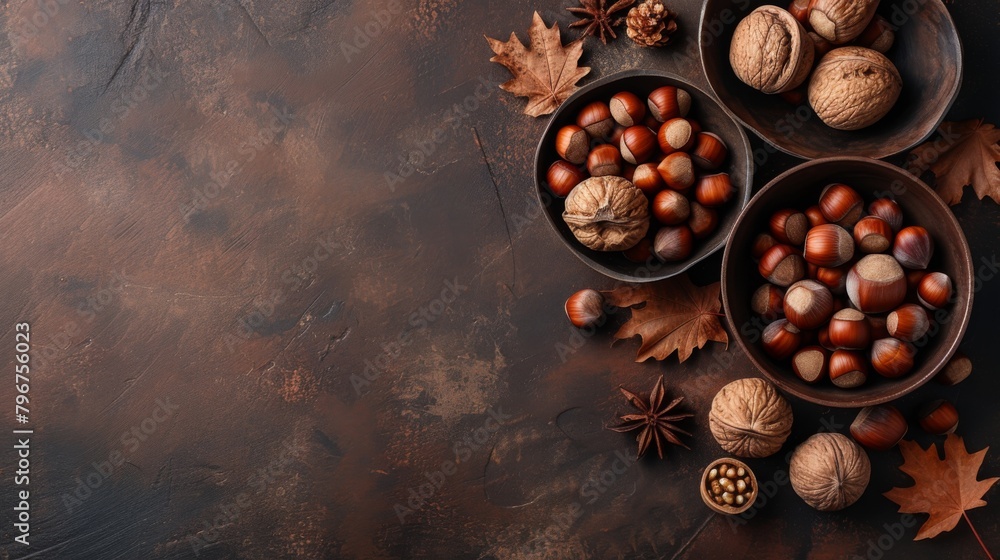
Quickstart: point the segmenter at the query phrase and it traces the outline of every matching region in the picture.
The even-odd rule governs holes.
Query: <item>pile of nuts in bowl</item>
[[[807,96],[809,104],[824,123],[833,128],[843,130],[857,130],[871,125],[887,114],[899,97],[902,86],[901,76],[894,64],[884,55],[894,42],[894,28],[883,18],[875,14],[879,0],[793,0],[788,10],[772,5],[759,6],[736,26],[730,47],[729,60],[735,74],[744,83],[767,94],[781,94],[792,103],[799,103]],[[800,88],[807,83],[806,92]]]
[[[918,346],[923,346],[932,332],[932,322],[927,310],[943,309],[953,300],[953,282],[945,273],[929,270],[935,245],[928,231],[918,225],[905,225],[903,212],[897,203],[885,197],[874,200],[865,213],[865,202],[859,193],[845,184],[833,183],[823,189],[818,204],[801,211],[791,208],[775,211],[769,222],[769,231],[756,237],[751,251],[766,282],[752,294],[751,309],[768,323],[760,339],[765,353],[781,363],[790,360],[793,372],[806,383],[817,383],[827,379],[835,386],[847,389],[864,386],[873,370],[884,378],[901,378],[913,369]]]
[[[547,186],[555,196],[566,197],[563,219],[579,242],[595,251],[621,251],[631,262],[644,263],[653,256],[664,262],[683,262],[693,254],[696,243],[712,234],[718,227],[720,210],[736,193],[728,173],[718,171],[728,157],[728,148],[718,135],[703,130],[696,120],[689,118],[692,98],[688,92],[673,86],[663,86],[654,90],[643,100],[633,92],[623,91],[612,96],[608,102],[600,100],[589,103],[576,116],[575,124],[567,124],[558,130],[555,141],[556,151],[560,158],[551,164],[546,174]]]
[[[741,508],[753,501],[755,494],[753,476],[743,464],[729,459],[729,462],[722,462],[717,465],[712,466],[705,477],[706,490],[710,498],[717,506],[737,508]]]

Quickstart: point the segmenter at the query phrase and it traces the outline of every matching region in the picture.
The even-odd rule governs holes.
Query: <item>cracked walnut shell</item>
[[[723,449],[736,456],[758,458],[770,456],[778,451],[790,434],[793,420],[791,407],[770,382],[759,378],[745,378],[727,384],[714,397],[709,415],[709,423],[712,434]]]
[[[729,61],[737,77],[749,86],[769,94],[780,93],[794,89],[805,81],[813,65],[815,53],[813,42],[802,25],[786,10],[770,5],[764,5],[754,10],[736,26],[730,47]]]
[[[850,46],[833,49],[821,59],[810,80],[808,88],[808,98],[810,105],[823,122],[833,128],[843,130],[857,130],[871,125],[887,114],[899,97],[902,86],[900,74],[891,61],[879,52],[867,48]]]
[[[621,177],[609,175],[589,178],[574,187],[565,200],[564,220],[576,238],[588,248],[599,251],[621,251],[633,247],[646,235],[649,225],[648,201],[644,194],[629,181]]]
[[[869,482],[871,469],[869,458],[863,449],[844,435],[837,433],[819,433],[810,437],[795,450],[790,461],[789,479],[795,492],[810,506],[821,511],[833,511],[845,508],[857,501],[865,491]]]

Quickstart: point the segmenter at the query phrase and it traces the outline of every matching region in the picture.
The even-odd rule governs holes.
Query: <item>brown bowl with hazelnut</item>
[[[749,143],[742,127],[725,112],[711,96],[673,74],[649,70],[632,70],[602,79],[581,88],[556,111],[541,137],[535,156],[536,190],[543,212],[564,243],[585,263],[602,274],[622,281],[645,282],[667,278],[683,272],[723,246],[741,208],[750,199],[753,167]]]
[[[959,93],[962,73],[962,48],[953,21],[942,1],[902,2],[887,0],[707,0],[702,9],[700,51],[703,68],[713,91],[731,114],[768,143],[789,154],[808,159],[838,155],[884,158],[915,146],[935,131]]]
[[[719,513],[734,515],[742,513],[751,507],[755,501],[758,494],[758,487],[756,477],[750,468],[744,462],[731,458],[722,458],[714,461],[707,466],[702,475],[700,486],[700,494],[705,504],[711,509]]]
[[[964,234],[950,209],[933,190],[904,170],[881,161],[857,157],[838,157],[809,161],[779,175],[754,196],[739,217],[723,256],[722,299],[725,313],[739,345],[760,371],[783,391],[814,403],[836,407],[862,407],[888,402],[905,395],[931,379],[948,362],[963,337],[971,312],[974,284],[972,260]]]

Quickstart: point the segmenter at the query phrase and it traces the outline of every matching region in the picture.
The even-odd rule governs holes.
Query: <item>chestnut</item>
[[[633,93],[626,91],[615,94],[611,99],[609,105],[610,111],[612,116],[617,123],[625,127],[629,127],[642,124],[646,114],[646,108],[641,99]]]
[[[688,221],[688,225],[696,239],[703,239],[709,236],[717,229],[719,222],[719,213],[714,209],[705,207],[695,201],[690,201],[690,216]]]
[[[608,144],[604,144],[596,147],[590,152],[586,159],[588,172],[594,177],[612,175],[620,175],[622,171],[622,157],[619,151],[615,146]]]
[[[891,227],[886,221],[879,217],[875,216],[866,216],[857,222],[853,230],[853,236],[858,248],[864,253],[881,253],[887,251],[891,246],[893,242],[893,231]]]
[[[686,190],[694,184],[695,176],[693,165],[689,155],[683,152],[675,152],[665,157],[660,163],[657,168],[662,178],[668,187],[675,190],[682,191]]]
[[[868,362],[859,351],[848,350],[835,350],[830,356],[828,369],[831,382],[836,386],[843,388],[855,388],[864,384],[867,380],[869,369]]]
[[[549,168],[547,172],[546,178],[549,188],[557,197],[566,197],[572,189],[586,178],[586,174],[576,166],[564,160],[561,159],[554,162]]]
[[[585,289],[577,292],[572,295],[566,300],[564,308],[567,316],[572,324],[579,328],[585,328],[597,326],[604,320],[604,296],[598,291],[591,289]]]
[[[577,117],[576,122],[577,126],[585,130],[592,139],[605,138],[611,134],[615,124],[612,114],[608,105],[602,101],[594,101],[583,107]]]
[[[906,374],[913,368],[916,351],[912,344],[892,337],[875,340],[872,345],[871,354],[871,361],[874,368],[879,374],[889,378],[896,378]]]
[[[808,207],[804,212],[809,222],[809,227],[811,228],[828,223],[826,219],[824,218],[818,205]]]
[[[649,197],[654,196],[666,186],[659,173],[656,164],[652,163],[644,163],[637,166],[634,171],[632,180],[633,184]]]
[[[694,146],[691,153],[692,159],[696,166],[703,169],[710,170],[716,169],[722,165],[728,155],[728,149],[724,142],[718,135],[708,132],[698,132],[695,137]]]
[[[903,221],[903,214],[901,209],[897,203],[891,199],[885,198],[879,198],[872,202],[869,206],[868,210],[871,215],[881,218],[889,224],[893,232],[897,232],[901,229]]]
[[[752,296],[751,301],[751,309],[757,314],[767,321],[772,321],[781,317],[784,313],[784,309],[783,305],[785,293],[782,289],[772,284],[764,284],[757,289]]]
[[[836,183],[826,186],[820,195],[819,206],[825,219],[829,222],[834,223],[846,228],[851,227],[861,218],[864,204],[861,196],[852,188],[844,184]]]
[[[828,326],[829,341],[833,348],[859,350],[866,348],[872,340],[869,319],[861,312],[852,308],[846,308],[836,312],[832,317]]]
[[[691,255],[693,248],[693,235],[690,229],[685,225],[669,226],[662,227],[657,233],[653,245],[653,253],[661,260],[667,262],[683,261]]]
[[[896,235],[893,246],[892,253],[901,266],[911,269],[926,269],[933,254],[933,241],[925,228],[918,226],[910,226],[900,230]]]
[[[828,288],[832,293],[840,295],[845,293],[846,289],[846,279],[849,268],[846,265],[834,268],[816,267],[815,273],[810,276]]]
[[[842,227],[836,224],[830,223],[810,228],[806,234],[804,241],[803,258],[808,262],[817,266],[826,268],[835,267],[845,264],[853,258],[855,247],[853,236]]]
[[[928,332],[930,325],[930,320],[924,308],[915,304],[905,304],[889,314],[886,320],[886,327],[890,336],[904,341],[911,342],[917,341]]]
[[[801,280],[791,285],[786,292],[783,305],[786,318],[794,325],[801,330],[811,330],[820,327],[829,320],[833,312],[833,297],[829,290],[821,284],[813,280]]]
[[[778,243],[774,237],[767,233],[761,233],[756,236],[751,247],[751,256],[755,259],[759,260],[766,251]]]
[[[584,129],[575,125],[566,125],[561,128],[556,135],[555,146],[558,155],[569,162],[578,165],[584,163],[587,159],[590,147],[588,135]]]
[[[682,89],[672,86],[662,86],[649,94],[648,99],[648,106],[650,113],[657,121],[662,122],[677,117],[685,117],[689,111],[691,106],[691,97],[689,93]]]
[[[958,411],[951,402],[941,399],[926,404],[921,407],[918,412],[918,421],[921,427],[927,432],[934,435],[942,435],[952,433],[956,430],[959,420]]]
[[[625,258],[634,263],[646,263],[652,257],[652,242],[648,237],[644,237],[633,247],[622,252]]]
[[[934,310],[942,308],[948,305],[952,297],[953,292],[952,281],[946,274],[939,272],[931,272],[922,277],[917,287],[918,301],[927,308]]]
[[[770,282],[782,287],[787,287],[805,277],[806,271],[805,261],[793,247],[783,244],[776,244],[766,251],[762,256],[758,264],[759,274]]]
[[[651,209],[655,218],[665,225],[678,225],[687,221],[690,215],[691,208],[688,199],[682,194],[674,190],[666,189],[659,192],[653,200]]]
[[[863,313],[880,313],[889,311],[899,306],[906,298],[906,281],[902,269],[893,257],[883,254],[872,254],[864,257],[854,265],[848,273],[846,284],[846,291],[853,305]]]
[[[713,207],[722,205],[729,201],[736,192],[727,173],[718,173],[716,174],[703,176],[696,181],[695,188],[695,198],[701,204],[708,207]]]
[[[792,368],[794,373],[805,382],[810,383],[816,383],[828,375],[828,367],[829,351],[820,346],[813,345],[802,348],[793,355],[792,360]]]
[[[667,155],[679,151],[689,151],[694,142],[695,138],[694,133],[689,122],[682,118],[677,117],[670,119],[662,124],[658,129],[656,137],[657,142],[662,152]]]
[[[779,242],[787,244],[800,246],[804,243],[807,231],[809,232],[808,219],[804,214],[793,209],[782,209],[774,213],[771,217],[769,223],[769,229],[771,233]]]
[[[957,352],[952,357],[938,374],[933,378],[939,383],[948,386],[953,386],[965,380],[972,373],[972,363],[970,358],[961,352]]]
[[[642,125],[627,128],[622,135],[620,142],[620,148],[623,159],[632,164],[639,164],[644,162],[652,156],[655,149],[655,134],[649,129]]]
[[[785,319],[779,319],[766,326],[762,334],[762,344],[765,351],[770,357],[776,360],[785,360],[792,356],[796,350],[800,347],[802,340],[802,333],[795,326]]]
[[[878,405],[863,408],[850,426],[850,433],[855,440],[865,447],[878,451],[886,451],[895,446],[906,434],[908,430],[906,419],[898,409],[890,405]]]

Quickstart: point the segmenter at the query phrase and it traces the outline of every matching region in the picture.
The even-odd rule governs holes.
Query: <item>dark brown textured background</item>
[[[524,102],[494,87],[510,75],[490,59],[484,36],[525,38],[533,9],[564,26],[572,20],[561,3],[401,0],[394,2],[218,0],[213,2],[48,0],[4,2],[0,17],[0,315],[6,363],[12,364],[14,323],[30,320],[33,339],[31,548],[12,543],[13,452],[3,443],[2,558],[91,559],[200,558],[840,558],[866,555],[882,535],[890,558],[976,557],[981,553],[966,526],[928,542],[912,543],[915,525],[897,540],[885,526],[901,522],[894,505],[879,494],[907,480],[896,471],[898,452],[874,453],[872,486],[859,504],[836,514],[813,513],[785,484],[742,527],[712,513],[699,501],[696,480],[704,464],[722,453],[707,431],[706,411],[716,390],[731,379],[755,374],[735,346],[712,345],[687,362],[633,363],[635,342],[609,348],[613,324],[584,340],[563,319],[562,302],[576,288],[612,286],[566,251],[539,213],[531,186],[533,149],[546,120],[520,115]],[[995,281],[981,289],[964,347],[977,365],[973,378],[952,390],[929,385],[899,404],[908,415],[919,401],[940,395],[955,400],[970,450],[997,443],[995,325],[1000,297]],[[630,438],[601,429],[624,407],[617,385],[646,391],[660,372],[694,412],[692,452],[671,448],[668,461],[614,462],[635,449]],[[951,5],[968,57],[962,93],[949,116],[997,121],[997,9],[994,0],[959,0]],[[606,48],[588,41],[584,62],[593,68],[589,80],[626,68],[665,67],[704,85],[693,42],[700,2],[676,1],[681,27],[674,48],[643,52],[622,40]],[[977,262],[995,258],[998,205],[969,196],[956,208]],[[845,430],[855,413],[795,403],[795,429],[782,454],[819,428]],[[1000,493],[969,515],[993,551],[1000,551]],[[437,488],[401,521],[396,511],[445,463],[458,461]],[[751,462],[761,480],[784,480],[781,455]],[[758,186],[797,161],[770,154],[754,180]],[[13,427],[13,389],[2,384],[3,425]],[[718,277],[718,256],[695,269],[701,283]],[[88,477],[99,484],[77,505],[66,502]],[[1000,449],[994,449],[981,470],[985,476],[1000,474]],[[122,434],[145,421],[152,434],[134,443]],[[357,49],[346,49],[377,15],[384,14]],[[156,423],[157,398],[178,408]],[[113,453],[124,461],[105,476],[98,472]],[[386,173],[410,173],[390,188]]]

